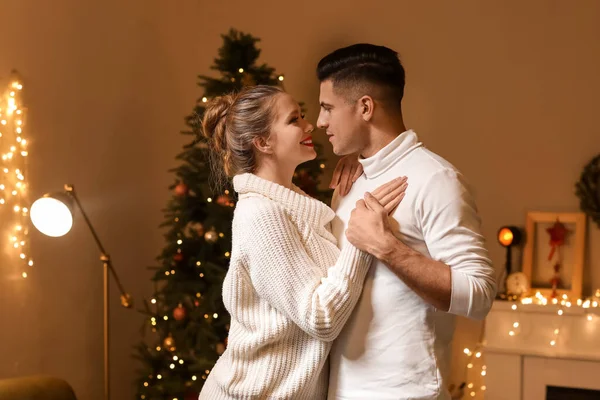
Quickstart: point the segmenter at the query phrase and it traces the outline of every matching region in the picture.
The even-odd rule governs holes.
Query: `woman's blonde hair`
[[[203,135],[209,140],[209,144],[212,150],[211,165],[217,184],[222,185],[228,178],[240,173],[249,172],[254,172],[256,168],[256,157],[253,143],[256,137],[268,138],[273,120],[274,120],[273,103],[277,95],[284,93],[281,88],[273,86],[259,85],[245,88],[236,94],[230,94],[214,98],[208,105],[205,111],[202,123]]]

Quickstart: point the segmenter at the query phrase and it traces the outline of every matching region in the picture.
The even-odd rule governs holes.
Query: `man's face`
[[[348,100],[338,93],[334,92],[333,83],[330,79],[320,83],[320,113],[318,118],[317,125],[320,129],[325,129],[333,148],[333,152],[339,156],[360,152],[365,147],[366,143],[365,121],[362,119],[358,102],[349,103]]]

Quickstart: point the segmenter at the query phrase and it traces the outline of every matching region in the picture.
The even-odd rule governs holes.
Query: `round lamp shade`
[[[53,196],[47,195],[33,202],[30,211],[30,217],[33,224],[39,231],[48,236],[55,237],[63,236],[69,232],[73,223],[73,218],[68,198],[60,198],[63,196]]]
[[[498,232],[497,238],[500,244],[505,247],[510,247],[510,246],[519,244],[521,240],[521,234],[519,228],[512,226],[505,226],[500,228]]]

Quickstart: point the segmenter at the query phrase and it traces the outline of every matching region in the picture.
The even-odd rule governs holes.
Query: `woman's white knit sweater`
[[[228,346],[211,372],[200,395],[200,399],[220,400],[273,399],[325,399],[327,394],[328,370],[327,358],[333,341],[347,320],[360,295],[365,276],[372,260],[371,256],[349,245],[341,253],[330,230],[330,223],[336,214],[322,202],[309,197],[296,187],[291,190],[252,174],[244,174],[234,177],[234,187],[240,196],[234,215],[231,259],[229,270],[223,284],[223,301],[231,316]]]

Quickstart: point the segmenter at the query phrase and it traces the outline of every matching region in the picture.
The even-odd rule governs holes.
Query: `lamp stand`
[[[104,347],[104,400],[109,400],[110,396],[109,361],[109,272],[113,276],[121,295],[121,305],[126,308],[131,308],[133,304],[131,296],[125,292],[123,287],[113,266],[110,257],[106,252],[98,236],[81,204],[75,192],[73,185],[64,185],[65,190],[74,201],[81,213],[88,226],[101,253],[100,258],[103,264],[103,325]]]

